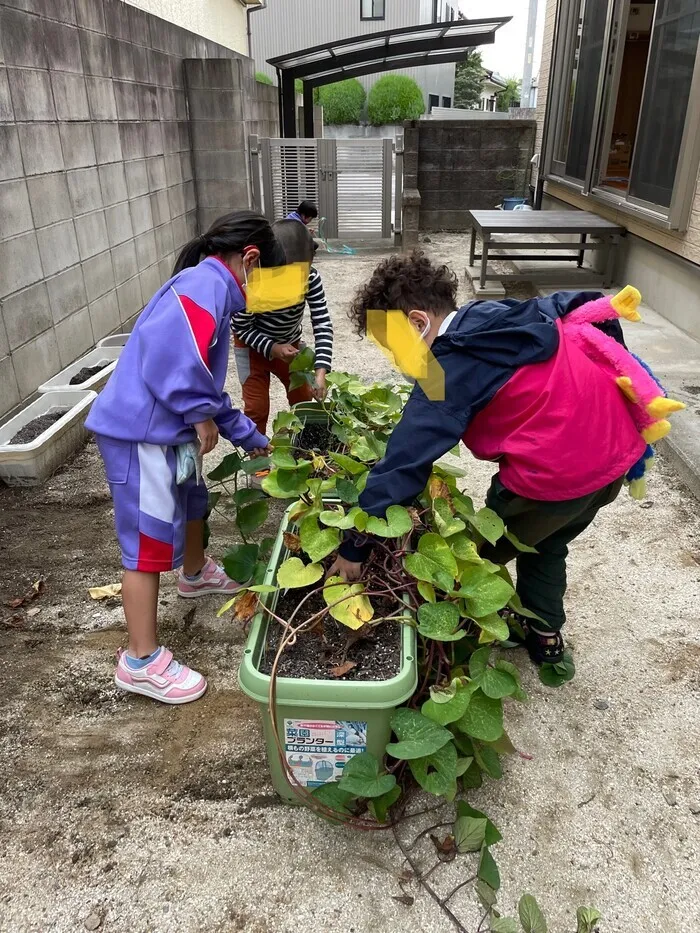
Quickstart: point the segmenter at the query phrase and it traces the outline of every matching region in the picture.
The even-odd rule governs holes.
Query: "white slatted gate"
[[[320,232],[327,239],[371,239],[390,238],[393,232],[392,213],[394,142],[390,139],[253,139],[251,147],[254,201],[270,220],[281,219],[296,208],[302,200],[309,199],[317,203],[322,221]],[[259,167],[256,159],[259,152],[261,158]]]

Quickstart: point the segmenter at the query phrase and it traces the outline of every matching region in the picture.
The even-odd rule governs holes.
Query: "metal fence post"
[[[259,213],[263,213],[260,170],[260,152],[258,144],[259,142],[257,134],[249,136],[249,159],[251,179],[253,209]]]
[[[404,138],[402,133],[396,137],[395,144],[395,189],[394,196],[395,200],[394,207],[394,242],[396,246],[401,246],[402,230],[402,216],[403,182],[404,146]]]

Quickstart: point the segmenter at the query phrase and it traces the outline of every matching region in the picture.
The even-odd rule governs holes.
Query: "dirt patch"
[[[700,396],[700,386],[693,385],[689,386],[684,384],[683,389],[686,391],[695,396]]]
[[[102,364],[90,367],[83,367],[78,373],[73,376],[69,382],[69,385],[79,385],[89,380],[90,379],[109,365],[107,362]]]
[[[349,662],[355,665],[336,679],[354,681],[382,681],[398,675],[401,665],[401,628],[398,622],[386,622],[371,626],[363,637],[353,643],[351,630],[328,615],[323,618],[322,628],[298,633],[296,643],[285,649],[277,668],[278,676],[316,680],[331,679],[331,671]],[[265,655],[260,667],[263,673],[270,674],[283,631],[282,626],[272,620],[268,631]],[[290,590],[279,598],[275,611],[282,619],[288,619],[303,597],[314,590],[310,588]],[[300,622],[327,608],[321,593],[308,598],[295,621]],[[395,614],[395,605],[390,599],[372,599],[376,617]]]
[[[27,424],[9,440],[9,445],[15,445],[26,444],[30,443],[36,439],[64,416],[69,409],[68,408],[58,409],[42,415],[34,419]]]

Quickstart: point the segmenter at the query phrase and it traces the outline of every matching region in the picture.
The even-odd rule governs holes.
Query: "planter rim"
[[[104,383],[115,368],[123,347],[102,347],[98,346],[84,354],[75,361],[38,387],[40,394],[55,391],[89,390],[98,385]],[[86,366],[95,365],[104,361],[109,362],[102,370],[80,384],[70,385],[70,379]]]
[[[0,427],[0,452],[4,454],[20,454],[34,451],[41,447],[55,435],[59,433],[79,414],[89,407],[98,395],[93,391],[73,388],[71,389],[51,390],[33,401]],[[64,415],[32,441],[24,444],[9,444],[10,439],[23,427],[34,419],[50,412],[52,408],[59,407],[67,404],[68,408]],[[27,420],[26,415],[31,413],[32,417]],[[6,441],[1,439],[6,436]]]
[[[276,693],[279,704],[291,703],[300,707],[337,706],[362,709],[378,709],[398,706],[411,697],[417,687],[416,638],[415,629],[408,625],[402,625],[401,664],[398,674],[387,680],[346,681],[336,680],[278,677]],[[264,646],[270,620],[262,610],[253,619],[239,670],[239,684],[244,692],[258,703],[267,704],[271,677],[259,671],[258,667]],[[289,515],[292,505],[284,513],[263,583],[273,584],[278,566],[287,555],[282,536],[290,524]],[[260,597],[263,604],[274,598],[277,594],[265,594]]]

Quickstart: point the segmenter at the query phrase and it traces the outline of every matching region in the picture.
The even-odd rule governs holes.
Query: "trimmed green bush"
[[[318,88],[317,101],[324,109],[324,123],[328,125],[347,124],[359,124],[366,96],[365,89],[356,77],[346,80]]]
[[[255,74],[255,78],[257,82],[268,85],[273,85],[273,80],[265,73],[258,70]]]
[[[368,112],[369,122],[374,125],[381,125],[398,123],[408,120],[418,119],[425,111],[425,105],[422,92],[416,82],[407,76],[388,74],[378,80],[370,90],[368,101]]]

